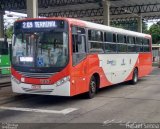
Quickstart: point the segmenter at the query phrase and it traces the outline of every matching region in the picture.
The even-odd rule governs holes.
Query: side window
[[[72,44],[73,60],[73,65],[75,65],[85,58],[86,54],[86,32],[84,28],[76,27],[72,27]]]
[[[103,33],[100,31],[95,31],[96,35],[96,40],[94,41],[99,41],[103,42]]]
[[[126,40],[126,36],[119,34],[117,36],[117,51],[120,52],[126,52],[127,50]]]
[[[143,42],[142,38],[138,37],[136,40],[136,46],[137,52],[143,52]]]
[[[104,35],[105,49],[105,53],[111,52],[112,53],[117,51],[116,44],[116,34],[114,34],[110,32],[105,32]]]
[[[136,42],[135,43],[136,47],[136,51],[139,52],[140,52],[140,43],[139,45],[140,40],[137,36],[136,38]]]
[[[101,31],[95,30],[88,30],[88,39],[91,41],[103,41],[103,33]]]
[[[144,52],[150,52],[150,50],[149,39],[143,39],[143,48]]]
[[[117,42],[120,43],[124,43],[124,35],[122,35],[118,34],[117,37]]]
[[[92,31],[90,30],[88,30],[88,40],[92,40]]]
[[[72,27],[72,43],[73,53],[85,53],[86,51],[86,42],[85,33],[85,29],[76,27]]]
[[[135,37],[133,37],[129,36],[129,44],[135,44]]]
[[[127,36],[125,34],[124,39],[124,43],[127,43]]]
[[[90,53],[104,53],[104,49],[103,51],[104,47],[103,40],[103,32],[98,30],[88,30],[88,38],[89,42],[88,40],[89,44],[89,49]]]
[[[150,43],[150,39],[146,39],[148,40],[149,50],[149,52],[151,52],[151,48],[152,50]]]
[[[104,41],[107,42],[113,42],[113,33],[109,32],[105,32],[104,35]]]
[[[136,38],[131,36],[128,36],[128,52],[136,52],[136,45],[135,44]]]
[[[140,46],[140,52],[143,52],[143,40],[144,39],[140,38],[140,44],[141,48]]]
[[[116,43],[117,41],[117,35],[115,34],[113,34],[113,42]]]
[[[81,42],[78,46],[80,54],[81,53],[86,53],[86,39],[85,35],[82,35],[81,38]]]

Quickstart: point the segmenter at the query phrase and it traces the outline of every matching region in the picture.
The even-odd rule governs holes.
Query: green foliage
[[[134,31],[138,31],[138,25],[137,21],[133,20],[129,20],[131,21],[124,21],[120,22],[122,21],[116,22],[111,22],[111,25],[112,27],[121,28],[128,30]],[[142,29],[143,33],[147,33],[148,32],[147,28],[148,30],[148,26],[147,23],[143,21],[143,22],[142,26],[143,24],[142,28],[143,27]]]
[[[111,24],[112,27],[120,28],[125,29],[125,27],[123,25],[119,24]]]
[[[148,33],[152,35],[153,43],[154,44],[160,44],[160,23],[155,23],[157,24],[153,24],[148,31]]]
[[[8,28],[7,27],[5,34],[6,32],[7,38],[12,38],[13,32],[13,26],[12,26]]]
[[[142,27],[142,32],[144,33],[148,33],[148,26],[146,22],[143,22]]]

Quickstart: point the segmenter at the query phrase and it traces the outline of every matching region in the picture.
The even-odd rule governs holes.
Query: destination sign
[[[22,28],[25,29],[38,28],[56,28],[57,27],[56,22],[56,21],[27,21],[22,23]]]
[[[67,26],[68,28],[68,26],[67,22],[63,20],[31,20],[33,21],[29,20],[27,20],[25,21],[15,22],[14,27],[14,33],[29,32],[49,31],[52,30],[61,31],[68,30]]]

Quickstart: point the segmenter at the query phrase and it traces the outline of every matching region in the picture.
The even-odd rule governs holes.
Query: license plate
[[[37,89],[41,89],[41,85],[32,85],[32,89],[37,90]]]

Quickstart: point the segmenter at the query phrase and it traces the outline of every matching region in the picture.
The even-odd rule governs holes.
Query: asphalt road
[[[121,123],[160,123],[160,68],[154,68],[152,73],[149,75],[140,79],[137,85],[131,85],[127,83],[120,84],[102,89],[96,96],[95,98],[89,100],[85,99],[81,96],[71,97],[73,98],[59,97],[51,96],[29,95],[21,95],[12,93],[11,87],[5,87],[0,89],[0,123],[34,123],[34,128],[46,128],[51,126],[53,128],[65,127],[66,123],[71,123],[69,128],[76,128],[73,126],[78,125],[73,123],[96,123],[100,124]],[[24,124],[23,126],[25,127],[30,124]],[[90,126],[96,127],[96,125],[92,124]],[[48,123],[46,124],[36,124],[38,123]],[[2,125],[2,127],[6,125]]]

